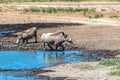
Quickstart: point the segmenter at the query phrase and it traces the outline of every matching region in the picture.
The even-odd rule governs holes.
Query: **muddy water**
[[[0,36],[6,36],[16,31],[12,30],[9,30],[7,31],[0,31]]]
[[[3,70],[7,69],[8,71],[2,72],[0,72],[0,80],[41,80],[45,79],[43,80],[48,80],[48,78],[46,77],[38,77],[40,78],[33,76],[25,76],[23,75],[30,73],[26,71],[9,71],[9,70],[13,69],[11,70],[27,69],[38,68],[50,66],[61,63],[68,62],[72,62],[89,61],[93,61],[100,60],[104,57],[101,55],[98,56],[98,55],[91,52],[77,51],[44,51],[40,50],[32,51],[19,51],[12,50],[8,51],[0,51],[0,67],[1,71],[3,68]],[[51,80],[57,80],[59,79],[51,78],[50,79]]]

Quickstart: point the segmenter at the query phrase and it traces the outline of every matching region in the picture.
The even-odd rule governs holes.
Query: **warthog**
[[[59,32],[51,33],[44,33],[41,35],[41,39],[43,43],[43,47],[45,51],[45,43],[47,43],[47,44],[52,51],[53,49],[52,45],[55,46],[55,47],[57,51],[58,47],[61,47],[63,51],[64,49],[64,48],[62,44],[67,41],[68,42],[72,43],[72,41],[70,38],[69,40],[67,34],[63,33],[65,32],[60,31]]]
[[[37,42],[37,28],[36,27],[32,27],[32,28],[26,30],[22,32],[21,31],[19,35],[18,35],[16,43],[18,44],[19,42],[20,44],[22,39],[22,43],[26,43],[24,42],[28,43],[28,39],[30,39],[34,37],[35,38],[35,42]]]

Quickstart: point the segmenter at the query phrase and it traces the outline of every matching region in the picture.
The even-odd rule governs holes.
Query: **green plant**
[[[84,64],[82,64],[75,67],[81,70],[94,70],[95,68],[96,67],[86,64],[82,65]]]
[[[2,11],[3,7],[0,7],[0,13]]]
[[[45,8],[41,8],[41,12],[45,13],[46,11],[46,9]]]
[[[32,7],[30,8],[26,8],[22,11],[27,12],[40,12],[41,11],[40,8],[36,7]]]
[[[89,12],[94,12],[95,10],[95,8],[89,8],[91,9],[87,8],[80,8],[82,9],[76,8],[70,8],[72,7],[68,8],[57,8],[51,7],[45,8],[33,7],[29,7],[31,8],[26,8],[22,11],[27,12],[43,12],[44,14],[44,12],[48,13],[52,13],[63,12],[84,12],[84,16],[87,12],[91,11]]]
[[[88,16],[90,20],[91,19],[95,17],[94,16]]]
[[[120,70],[116,70],[118,71],[112,71],[108,73],[108,75],[115,76],[120,76]]]
[[[109,1],[116,1],[120,2],[120,0],[0,0],[0,2],[59,2],[57,1],[62,2],[77,2],[90,1],[96,1],[102,2],[106,1],[104,2]]]
[[[103,60],[98,64],[108,66],[119,65],[120,63],[120,59],[105,59]]]
[[[101,9],[101,11],[106,11],[106,9]]]
[[[108,18],[119,18],[119,16],[115,15],[111,16]]]
[[[32,12],[40,12],[40,8],[36,7],[31,7],[30,10]]]
[[[88,8],[84,8],[83,11],[85,17],[86,15],[86,13],[90,10]]]
[[[52,7],[48,7],[50,8],[46,8],[46,12],[49,13],[56,13],[57,11],[57,9]]]
[[[97,14],[93,17],[96,18],[102,18],[104,16],[101,14]]]
[[[119,64],[117,65],[112,69],[120,69],[120,64]]]
[[[88,16],[90,19],[95,18],[102,18],[104,16],[101,14],[97,14],[93,16]]]
[[[74,12],[74,9],[72,8],[68,8],[68,12]]]
[[[65,8],[57,8],[57,11],[62,12],[66,11],[65,10]]]
[[[89,12],[96,12],[96,8],[91,8],[90,7]]]

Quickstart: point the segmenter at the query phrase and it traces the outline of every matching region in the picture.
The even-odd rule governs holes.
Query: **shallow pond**
[[[9,30],[7,31],[0,31],[0,36],[6,36],[16,31],[12,30]]]
[[[40,50],[32,51],[18,51],[13,50],[8,51],[0,51],[0,69],[3,70],[1,69],[6,70],[4,69],[8,70],[8,71],[4,72],[0,72],[0,80],[44,80],[42,79],[47,80],[49,79],[46,77],[41,77],[37,78],[33,76],[24,76],[22,75],[27,74],[27,71],[23,72],[25,71],[20,72],[18,71],[9,71],[10,70],[13,69],[11,70],[27,69],[38,68],[50,66],[55,65],[61,63],[68,62],[72,62],[89,61],[93,61],[100,60],[104,57],[101,55],[98,56],[98,55],[91,52],[86,52],[77,50],[75,51],[71,50],[73,51],[65,50],[67,51],[44,51]],[[50,80],[57,80],[59,79],[50,78]],[[23,76],[20,76],[21,75]]]

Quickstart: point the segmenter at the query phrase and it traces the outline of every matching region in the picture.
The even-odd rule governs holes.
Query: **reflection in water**
[[[62,51],[52,52],[54,51],[49,52],[45,51],[47,52],[44,52],[43,59],[45,62],[50,63],[58,63],[69,62],[73,62],[88,61],[97,61],[102,59],[103,57],[103,55],[99,55],[98,57],[98,55],[91,52],[76,51]]]
[[[23,69],[28,69],[44,67],[54,65],[59,63],[70,62],[74,62],[87,61],[91,61],[100,60],[104,57],[101,55],[98,56],[98,55],[91,52],[77,51],[49,51],[35,50],[37,51],[14,51],[10,50],[12,51],[0,51],[0,69],[16,69],[14,70]],[[29,73],[26,71],[21,72],[17,71],[19,72],[9,71],[5,71],[7,72],[0,72],[0,80],[44,80],[42,79],[47,80],[49,79],[46,77],[40,77],[38,78],[34,76],[24,76],[24,75]],[[50,78],[50,80],[57,80],[59,79],[54,79]]]
[[[44,52],[43,57],[43,61],[50,64],[55,63],[61,63],[65,61],[62,60],[65,54],[64,55],[64,51],[62,52],[54,52],[50,51],[52,52]]]

